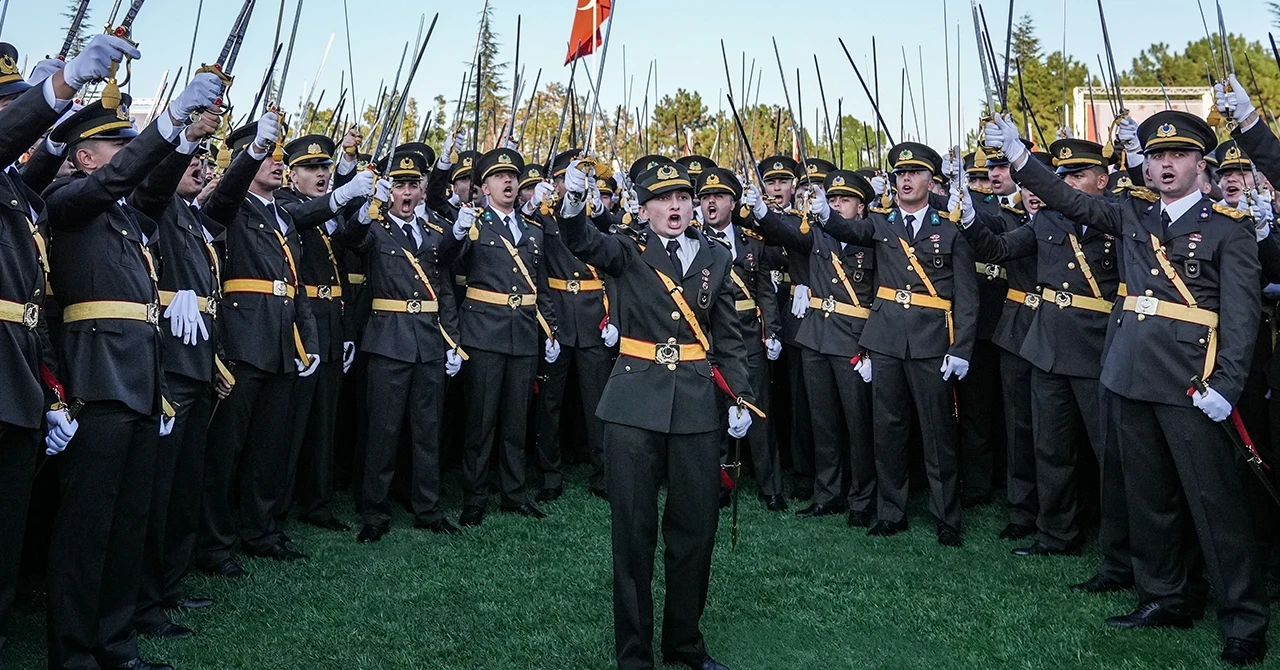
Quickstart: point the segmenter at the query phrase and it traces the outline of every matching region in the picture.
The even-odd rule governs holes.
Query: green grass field
[[[1218,668],[1219,639],[1212,615],[1189,632],[1116,632],[1105,631],[1101,619],[1133,608],[1133,593],[1099,597],[1070,594],[1065,586],[1090,576],[1097,558],[1016,559],[996,536],[1005,521],[999,504],[968,513],[964,548],[939,548],[923,510],[916,508],[910,533],[878,540],[846,527],[843,516],[809,520],[769,513],[749,494],[749,482],[742,498],[739,548],[729,548],[729,513],[723,512],[709,604],[703,624],[711,653],[735,670],[964,668],[1116,668],[1131,669]],[[608,505],[586,494],[584,478],[575,476],[564,499],[543,508],[552,516],[542,522],[493,513],[480,528],[449,539],[412,529],[410,515],[398,511],[390,534],[375,546],[356,545],[354,537],[296,525],[290,533],[312,560],[298,565],[248,559],[251,578],[241,580],[190,579],[191,592],[217,598],[215,607],[179,618],[199,632],[193,640],[143,644],[144,656],[174,664],[179,670],[304,669],[556,670],[609,668],[612,664],[611,582]],[[43,616],[20,611],[7,660],[21,670],[44,667]],[[457,489],[452,477],[449,514],[458,513]],[[348,497],[341,500],[339,515],[354,522]]]

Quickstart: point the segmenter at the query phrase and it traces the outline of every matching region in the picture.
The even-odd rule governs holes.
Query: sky
[[[818,56],[830,115],[841,98],[845,112],[870,122],[873,112],[838,41],[840,37],[871,84],[871,34],[876,34],[882,110],[895,137],[898,133],[900,84],[905,49],[922,139],[939,148],[948,145],[948,123],[943,8],[948,12],[952,75],[956,67],[956,29],[960,35],[960,78],[951,77],[951,96],[962,100],[965,123],[976,127],[982,88],[970,8],[963,0],[869,1],[798,4],[746,0],[615,0],[615,20],[600,99],[611,109],[622,102],[630,87],[633,108],[641,103],[651,62],[656,70],[656,94],[667,95],[680,88],[699,92],[712,113],[719,109],[726,85],[719,45],[723,38],[737,91],[744,52],[761,75],[760,102],[784,104],[784,95],[770,38],[776,38],[793,105],[797,100],[796,71],[799,67],[803,118],[811,120],[821,104],[813,60]],[[455,99],[472,52],[483,0],[384,3],[348,0],[351,51],[347,47],[343,0],[285,0],[285,23],[280,40],[286,43],[298,1],[303,5],[284,101],[300,101],[308,85],[327,90],[325,107],[337,101],[340,74],[354,64],[354,94],[363,100],[375,96],[380,79],[392,80],[405,43],[415,39],[422,14],[428,24],[436,11],[441,15],[409,94],[421,100],[440,94]],[[517,17],[521,18],[521,64],[530,82],[541,67],[543,83],[568,80],[569,70],[563,63],[575,6],[588,0],[491,0],[502,61],[513,60]],[[201,0],[149,0],[141,9],[133,30],[144,57],[134,64],[131,91],[137,98],[154,95],[167,68],[172,79],[187,63]],[[1110,0],[1104,2],[1118,70],[1125,70],[1142,49],[1161,40],[1176,50],[1205,35],[1195,0],[1162,0],[1157,3]],[[1090,0],[1068,0],[1064,18],[1064,0],[1015,0],[1014,15],[1031,14],[1046,52],[1062,49],[1065,17],[1066,51],[1096,71],[1097,55],[1104,51],[1096,4]],[[15,44],[30,68],[37,58],[60,48],[68,0],[0,0],[7,8],[0,39]],[[270,60],[280,1],[258,0],[237,65],[232,100],[249,104]],[[194,64],[215,61],[240,6],[238,0],[204,0]],[[1221,0],[1228,31],[1265,43],[1273,20],[1264,0]],[[998,52],[1002,51],[1009,4],[990,0],[982,5]],[[91,0],[87,25],[102,26],[111,10],[113,0]],[[1213,1],[1203,0],[1210,26],[1217,27]],[[906,104],[908,134],[916,134],[909,97]],[[334,39],[322,72],[316,77],[332,34]],[[579,64],[590,64],[594,80],[597,60],[590,58]],[[580,91],[587,86],[579,71]]]

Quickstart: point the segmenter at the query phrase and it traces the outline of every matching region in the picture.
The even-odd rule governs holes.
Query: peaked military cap
[[[1049,148],[1049,153],[1052,157],[1053,164],[1058,174],[1066,174],[1093,167],[1106,167],[1108,163],[1107,159],[1103,157],[1103,148],[1100,144],[1083,139],[1075,138],[1065,138],[1054,141]]]
[[[332,156],[336,149],[335,143],[328,136],[314,134],[300,137],[286,144],[284,148],[287,166],[291,168],[301,166],[332,164]]]
[[[641,173],[659,164],[672,162],[671,160],[663,156],[655,154],[650,154],[637,159],[630,167],[627,172],[630,182],[635,183]]]
[[[407,149],[403,146],[396,149],[391,157],[390,166],[387,176],[394,181],[417,181],[422,179],[427,169],[427,164],[424,156],[415,150]]]
[[[476,171],[479,176],[479,181],[482,181],[490,176],[504,172],[513,172],[518,178],[525,166],[522,156],[516,150],[505,148],[499,148],[490,151],[481,156],[477,162]]]
[[[1044,151],[1031,151],[1031,157],[1050,169],[1054,168],[1054,157],[1052,153]]]
[[[804,163],[803,169],[797,168],[796,175],[797,179],[803,180],[808,179],[817,182],[823,181],[832,172],[838,169],[837,166],[829,161],[818,158],[809,158]]]
[[[742,197],[742,185],[736,176],[728,169],[717,167],[707,167],[697,178],[697,196],[710,195],[716,193],[725,193],[731,195],[735,201]]]
[[[463,152],[458,156],[458,160],[451,168],[449,178],[451,183],[461,179],[470,177],[474,166],[479,156],[478,152],[469,150]]]
[[[33,87],[23,79],[19,66],[19,55],[17,49],[11,44],[4,42],[0,42],[0,97],[5,97],[22,93]]]
[[[863,203],[870,202],[874,197],[874,189],[868,180],[856,172],[837,169],[827,175],[823,183],[824,190],[828,197],[840,195],[859,198]]]
[[[530,164],[525,167],[520,176],[518,184],[518,189],[522,189],[530,186],[534,186],[545,178],[542,166],[535,164]]]
[[[762,178],[766,180],[785,178],[794,178],[796,174],[797,162],[790,157],[782,155],[775,155],[762,160],[758,165],[758,170]]]
[[[914,171],[928,171],[932,174],[939,174],[941,170],[941,158],[938,153],[926,145],[914,142],[903,142],[889,149],[888,157],[894,173]]]
[[[986,164],[987,167],[1003,165],[1008,165],[1010,162],[1003,149],[1004,148],[983,148],[987,159]],[[1024,138],[1019,138],[1026,149],[1030,151],[1033,145],[1030,141]]]
[[[563,177],[572,161],[583,153],[582,148],[572,148],[556,155],[552,162],[552,178]]]
[[[976,155],[973,151],[964,155],[962,159],[963,163],[963,169],[966,176],[976,176],[985,177],[990,173],[986,165],[980,166],[976,166]]]
[[[690,177],[696,180],[704,171],[710,168],[717,167],[716,163],[708,157],[694,154],[693,155],[685,156],[677,159],[676,162],[686,167]]]
[[[1206,155],[1212,153],[1217,144],[1216,134],[1206,121],[1195,115],[1177,110],[1163,110],[1151,116],[1139,125],[1138,136],[1142,140],[1143,153],[1179,149],[1197,151]]]
[[[640,173],[635,182],[635,187],[638,203],[643,205],[654,197],[670,192],[683,191],[693,194],[694,187],[686,168],[682,165],[669,161],[665,163],[660,163]]]
[[[430,166],[434,166],[437,158],[436,153],[429,145],[421,142],[410,142],[398,146],[395,150],[396,152],[403,151],[411,151],[417,153],[423,157],[425,165],[429,171]]]
[[[104,108],[100,100],[85,106],[52,131],[50,138],[53,142],[71,145],[90,139],[130,139],[138,136],[138,132],[134,127],[129,115],[129,107],[132,101],[128,94],[122,94],[119,109]]]
[[[610,177],[606,179],[597,179],[597,187],[601,194],[607,194],[612,195],[617,192],[617,183],[615,178]]]
[[[1251,171],[1254,166],[1250,158],[1240,148],[1236,141],[1232,139],[1221,143],[1212,154],[1216,164],[1214,168],[1221,172],[1238,170],[1243,171]],[[1205,156],[1207,161],[1210,156]]]

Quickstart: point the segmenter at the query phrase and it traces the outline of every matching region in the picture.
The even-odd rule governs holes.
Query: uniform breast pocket
[[[952,266],[952,258],[950,253],[924,253],[919,256],[920,262],[926,272],[939,271],[945,274],[949,274]]]
[[[1178,341],[1182,343],[1192,345],[1200,349],[1207,349],[1210,333],[1210,329],[1201,325],[1179,321],[1175,323],[1175,336]]]

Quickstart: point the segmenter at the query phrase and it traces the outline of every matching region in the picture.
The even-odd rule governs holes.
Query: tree
[[[1088,71],[1086,66],[1059,51],[1044,56],[1039,38],[1035,35],[1033,18],[1025,14],[1015,26],[1011,51],[1014,61],[1010,76],[1008,96],[1010,109],[1029,139],[1033,139],[1041,149],[1047,149],[1047,144],[1054,141],[1058,129],[1071,126],[1072,119],[1068,115],[1068,92],[1075,87],[1085,85]],[[1025,91],[1026,100],[1021,99]]]
[[[68,60],[80,52],[91,35],[89,32],[90,23],[87,11],[80,25],[76,36],[72,42],[68,53],[64,54]],[[66,19],[67,23],[62,29],[61,33],[64,37],[71,31],[71,22],[73,21],[80,3],[79,0],[68,0],[68,7],[62,12],[61,16]]]

